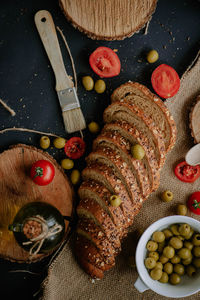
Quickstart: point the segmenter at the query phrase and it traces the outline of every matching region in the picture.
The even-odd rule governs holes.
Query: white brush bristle
[[[82,112],[80,108],[75,108],[77,109],[74,109],[66,111],[63,112],[63,119],[65,127],[65,130],[69,133],[71,133],[82,130],[86,128],[86,125],[84,117]]]

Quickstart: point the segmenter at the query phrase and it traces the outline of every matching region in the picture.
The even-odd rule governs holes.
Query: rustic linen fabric
[[[98,281],[92,282],[82,270],[77,263],[73,253],[73,236],[69,243],[65,246],[59,255],[52,264],[49,269],[48,276],[43,284],[43,300],[79,300],[108,300],[112,299],[119,300],[123,299],[146,300],[159,300],[170,299],[159,295],[149,290],[141,294],[134,288],[134,283],[138,275],[135,268],[131,268],[128,264],[128,257],[134,254],[136,242],[135,233],[138,229],[145,229],[151,224],[158,219],[175,213],[175,209],[178,203],[185,203],[190,193],[199,189],[200,180],[198,180],[194,183],[190,184],[179,181],[175,176],[173,170],[176,164],[183,159],[186,153],[193,144],[188,124],[188,117],[191,106],[195,98],[200,92],[200,59],[199,55],[191,67],[186,71],[181,80],[181,88],[176,96],[166,101],[167,105],[175,119],[178,131],[176,144],[174,148],[168,155],[164,166],[161,173],[161,180],[159,190],[153,193],[150,197],[144,204],[140,212],[136,217],[133,225],[128,236],[124,241],[122,247],[122,252],[116,260],[116,266],[111,270],[105,273],[104,279]],[[159,195],[162,191],[167,189],[173,191],[174,195],[174,200],[170,203],[164,203],[160,200]],[[200,293],[186,298],[189,299],[200,299]],[[192,217],[200,220],[198,216],[192,215]]]

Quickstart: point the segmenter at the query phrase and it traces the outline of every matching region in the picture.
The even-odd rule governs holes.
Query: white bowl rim
[[[168,293],[167,294],[163,292],[160,288],[156,288],[156,283],[153,287],[151,282],[152,280],[149,275],[145,277],[145,272],[141,272],[143,271],[145,267],[145,271],[147,271],[143,261],[143,259],[141,264],[141,257],[145,250],[143,245],[148,241],[153,232],[157,230],[161,227],[165,225],[168,226],[171,224],[182,223],[188,223],[192,226],[199,227],[199,233],[200,231],[200,221],[197,220],[191,217],[178,215],[172,215],[174,216],[169,216],[159,219],[150,225],[144,232],[140,238],[136,249],[136,265],[139,276],[148,288],[152,290],[158,294],[166,297],[177,298],[181,298],[193,295],[200,291],[200,285],[197,289],[192,292],[185,293],[183,296],[183,294],[174,296],[174,294]],[[157,283],[157,280],[153,282]],[[137,266],[140,264],[140,267]],[[175,287],[177,286],[173,286],[171,287]]]

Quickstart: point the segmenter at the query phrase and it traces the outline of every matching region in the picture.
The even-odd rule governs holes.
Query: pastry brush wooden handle
[[[35,23],[41,39],[49,59],[55,75],[56,79],[56,90],[59,91],[73,86],[73,82],[72,81],[68,76],[66,72],[61,52],[54,23],[53,19],[51,15],[48,11],[44,10],[39,10],[35,15]]]

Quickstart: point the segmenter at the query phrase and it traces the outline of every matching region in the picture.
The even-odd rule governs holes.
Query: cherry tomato
[[[191,212],[193,212],[195,214],[200,215],[200,191],[199,191],[192,193],[189,198],[187,204],[187,205]]]
[[[199,178],[200,174],[200,167],[199,165],[195,166],[191,166],[189,165],[184,161],[180,163],[175,167],[175,174],[178,179],[184,182],[193,182]]]
[[[66,142],[65,147],[65,152],[68,157],[72,159],[77,159],[81,157],[84,154],[86,145],[82,138],[78,137],[72,137]]]
[[[33,181],[37,184],[42,186],[47,185],[53,180],[55,174],[55,170],[53,164],[46,160],[38,160],[33,164],[31,168],[30,175]]]
[[[180,79],[176,71],[170,66],[165,64],[162,64],[156,68],[153,72],[151,77],[151,81],[153,88],[158,95],[164,98],[169,98],[175,95],[178,91],[180,87]]]
[[[107,47],[99,47],[90,55],[89,60],[89,62],[91,67],[96,74],[103,78],[116,76],[120,73],[121,65],[119,58],[115,52],[111,49]]]

